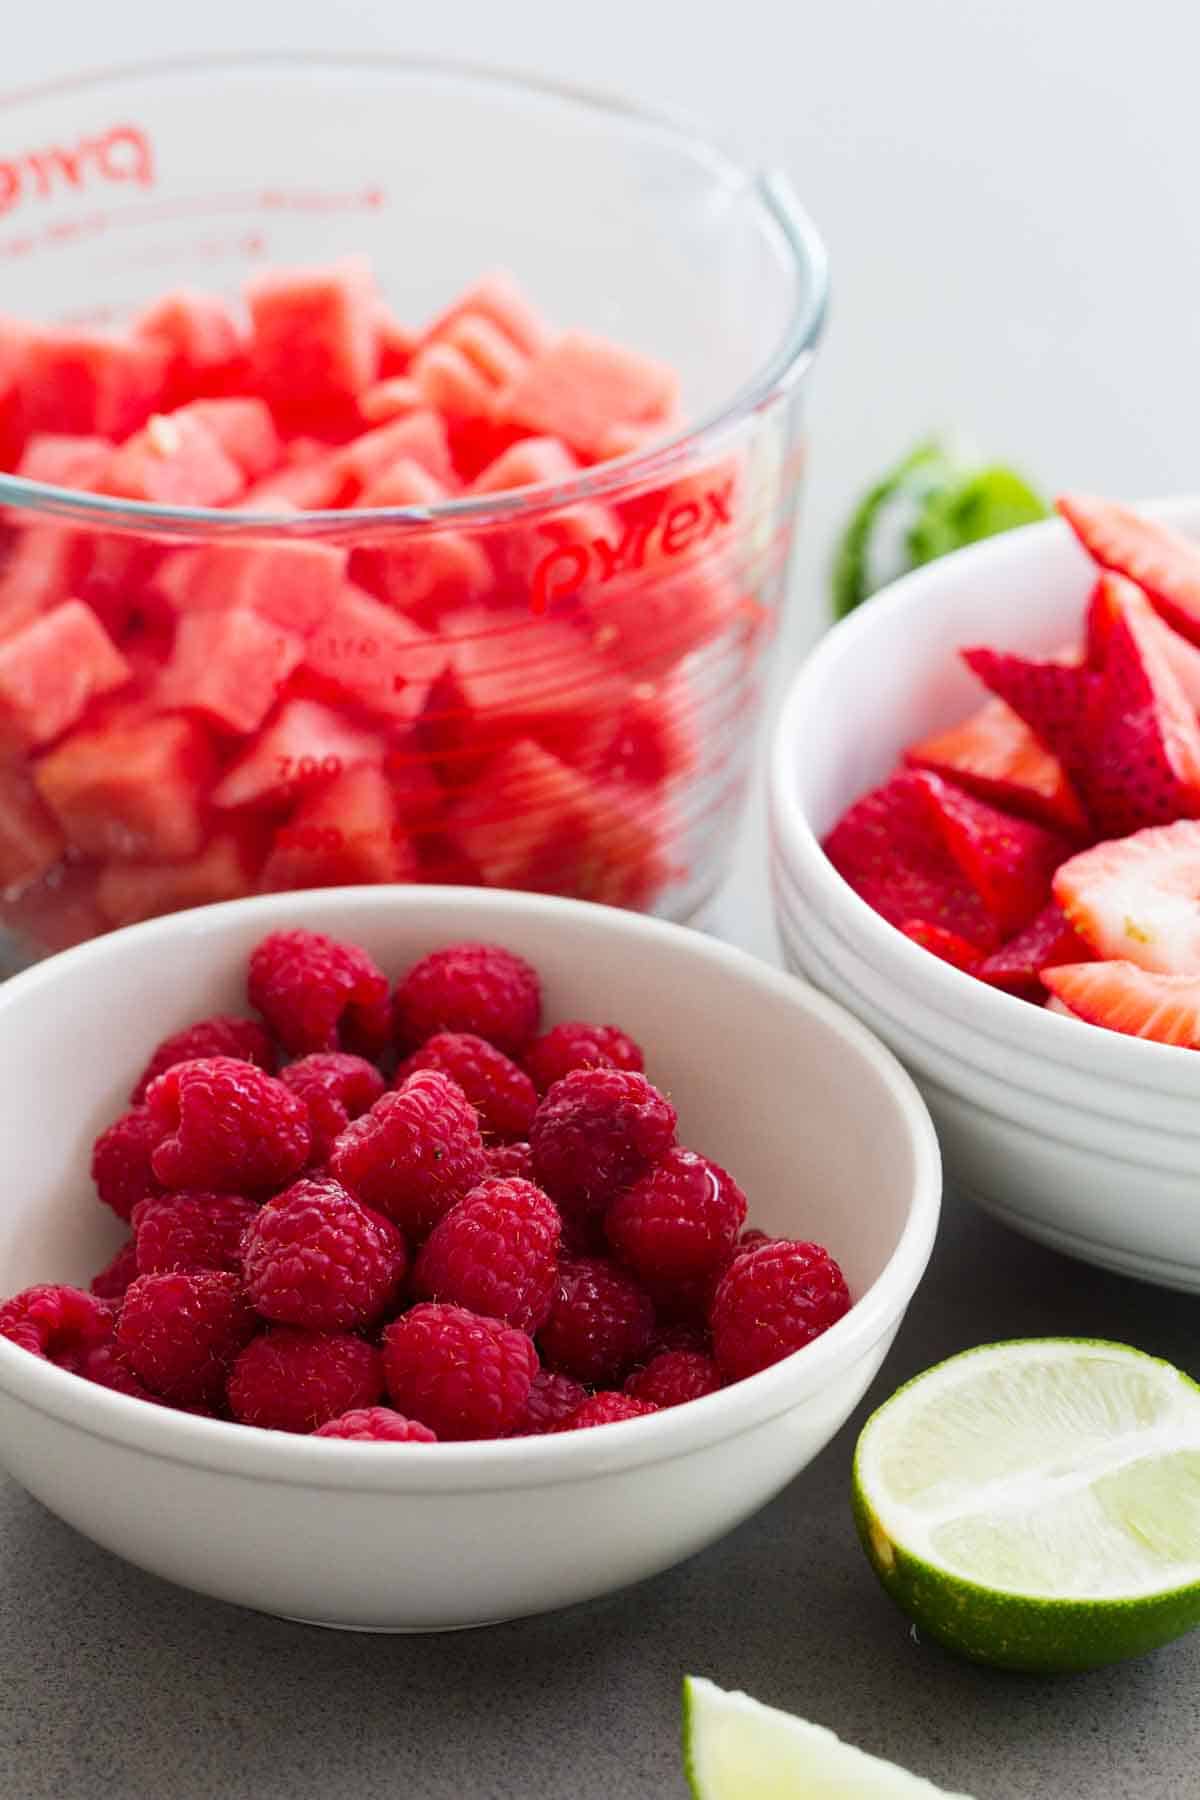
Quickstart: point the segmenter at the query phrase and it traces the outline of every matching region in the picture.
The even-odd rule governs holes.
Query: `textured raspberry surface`
[[[527,1140],[508,1144],[485,1146],[487,1174],[500,1177],[513,1177],[533,1181],[532,1156]]]
[[[165,1126],[144,1107],[137,1107],[125,1113],[96,1138],[92,1151],[91,1171],[99,1199],[110,1207],[122,1220],[129,1222],[136,1204],[149,1195],[162,1193],[162,1186],[152,1169],[152,1153],[164,1136]]]
[[[592,1395],[564,1419],[551,1428],[555,1432],[571,1431],[620,1422],[654,1413],[658,1408],[650,1402],[618,1391],[602,1390]]]
[[[659,1301],[677,1284],[686,1284],[722,1270],[731,1258],[746,1212],[746,1197],[724,1168],[693,1151],[673,1147],[660,1157],[622,1194],[618,1195],[605,1214],[605,1232],[613,1251]]]
[[[347,1333],[312,1331],[280,1324],[261,1333],[242,1351],[228,1380],[227,1395],[234,1418],[245,1424],[295,1433],[313,1433],[327,1421],[374,1406],[383,1393],[382,1364],[379,1352],[361,1338]]]
[[[390,1039],[390,1020],[387,979],[364,950],[313,931],[291,930],[271,933],[252,951],[248,971],[248,996],[283,1046],[294,1056],[345,1049],[371,1058],[380,1054]]]
[[[440,1032],[429,1039],[401,1064],[397,1072],[397,1085],[418,1069],[439,1069],[458,1084],[478,1113],[481,1131],[486,1141],[526,1139],[538,1100],[530,1076],[501,1051],[481,1037],[471,1033]]]
[[[674,1143],[676,1119],[674,1107],[638,1072],[590,1067],[572,1072],[556,1083],[540,1103],[529,1133],[536,1179],[565,1212],[600,1211]]]
[[[538,1360],[532,1340],[523,1332],[454,1305],[419,1304],[384,1330],[384,1361],[388,1395],[400,1411],[427,1424],[441,1439],[462,1440],[501,1437],[510,1433],[524,1413]]]
[[[138,1274],[204,1270],[241,1272],[240,1246],[244,1231],[258,1210],[254,1202],[237,1195],[188,1190],[140,1201],[133,1216]]]
[[[299,1172],[309,1157],[311,1134],[306,1103],[281,1082],[253,1065],[230,1058],[213,1058],[176,1065],[154,1080],[147,1093],[146,1109],[165,1134],[151,1156],[155,1177],[167,1188],[260,1193],[277,1189]]]
[[[457,1084],[439,1072],[428,1070],[410,1076],[402,1087],[386,1094],[337,1138],[330,1156],[329,1171],[366,1205],[394,1220],[414,1239],[421,1239],[447,1210],[485,1175],[487,1167],[477,1115]]]
[[[693,1351],[681,1349],[662,1352],[630,1376],[625,1385],[625,1393],[661,1408],[678,1405],[716,1391],[722,1384],[721,1372],[712,1357]]]
[[[747,1227],[741,1231],[738,1237],[736,1248],[738,1255],[744,1250],[756,1248],[763,1244],[779,1241],[761,1229],[754,1227]]]
[[[736,1381],[768,1367],[818,1337],[850,1308],[850,1298],[842,1273],[825,1248],[810,1243],[780,1240],[757,1246],[737,1256],[720,1281],[714,1297],[711,1318],[715,1358],[726,1381]]]
[[[136,1240],[130,1237],[115,1253],[108,1263],[92,1277],[88,1290],[96,1297],[107,1300],[120,1300],[129,1285],[139,1272],[136,1253]]]
[[[312,1435],[319,1437],[330,1437],[362,1442],[395,1442],[434,1443],[437,1435],[426,1426],[384,1406],[375,1406],[351,1411],[320,1426]]]
[[[521,1179],[491,1177],[453,1205],[434,1228],[420,1252],[414,1270],[414,1290],[424,1298],[450,1303],[534,1333],[547,1318],[555,1291],[561,1223],[557,1209],[541,1189]]]
[[[483,1038],[510,1055],[519,1055],[537,1031],[541,1004],[540,981],[532,965],[501,946],[484,943],[462,943],[431,953],[413,966],[398,985],[393,1006],[397,1042],[402,1052],[416,1049],[430,1037],[441,1032],[471,1033]]]
[[[640,1047],[626,1034],[613,1025],[597,1025],[582,1021],[567,1021],[557,1025],[534,1041],[525,1052],[523,1062],[539,1094],[544,1094],[555,1082],[574,1070],[589,1067],[613,1067],[638,1072],[644,1069],[644,1058]]]
[[[346,1052],[317,1052],[302,1058],[284,1068],[278,1078],[308,1105],[312,1139],[310,1161],[315,1166],[324,1166],[334,1142],[349,1122],[365,1113],[386,1090],[386,1083],[376,1067],[364,1058]]]
[[[85,1353],[74,1368],[74,1372],[85,1379],[119,1393],[156,1404],[166,1404],[160,1397],[152,1393],[127,1366],[115,1341],[96,1345]]]
[[[251,1062],[268,1072],[273,1072],[276,1064],[276,1052],[268,1033],[258,1021],[223,1015],[219,1015],[196,1023],[162,1041],[153,1052],[130,1095],[131,1104],[136,1106],[143,1101],[151,1081],[171,1067],[181,1062],[220,1056]]]
[[[654,1331],[654,1310],[649,1298],[630,1274],[598,1258],[582,1258],[560,1263],[556,1292],[548,1319],[538,1334],[538,1345],[546,1364],[589,1385],[616,1384],[645,1353]]]
[[[115,1312],[109,1303],[84,1291],[65,1285],[40,1284],[24,1290],[0,1305],[0,1334],[31,1353],[76,1372],[92,1351],[112,1340]]]
[[[364,1326],[378,1319],[397,1297],[408,1264],[403,1236],[389,1220],[361,1205],[336,1179],[302,1179],[257,1212],[245,1233],[242,1248],[246,1292],[258,1312],[271,1321],[317,1329],[340,1329]]]
[[[646,1353],[644,1361],[648,1363],[652,1358],[666,1351],[694,1351],[709,1356],[712,1349],[711,1336],[706,1324],[696,1320],[664,1322],[660,1320]]]
[[[518,1436],[541,1435],[551,1431],[588,1398],[587,1390],[572,1378],[556,1371],[540,1369],[533,1379],[524,1413],[511,1435]]]
[[[117,1341],[123,1361],[151,1392],[181,1403],[210,1404],[219,1399],[231,1364],[259,1326],[236,1274],[213,1271],[194,1271],[139,1276],[126,1293],[117,1329]]]

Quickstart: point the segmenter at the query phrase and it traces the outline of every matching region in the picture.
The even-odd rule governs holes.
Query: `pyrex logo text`
[[[147,134],[133,125],[120,124],[95,137],[83,138],[72,147],[55,146],[0,159],[0,218],[30,200],[47,201],[59,195],[101,182],[116,183],[135,182],[146,188],[154,183],[153,151]]]
[[[670,559],[710,537],[716,530],[732,525],[734,478],[730,477],[722,483],[705,489],[702,494],[665,507],[651,518],[627,524],[618,542],[599,535],[585,542],[558,543],[536,564],[531,577],[531,606],[534,613],[543,613],[552,601],[566,599],[577,593],[590,578],[602,586],[620,574],[642,569],[649,548],[656,538],[656,557]]]

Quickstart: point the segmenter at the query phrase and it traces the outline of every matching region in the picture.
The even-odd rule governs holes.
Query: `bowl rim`
[[[439,1444],[361,1444],[284,1433],[176,1412],[100,1387],[0,1339],[0,1388],[19,1403],[99,1439],[206,1471],[297,1486],[436,1494],[552,1486],[683,1456],[748,1432],[805,1401],[862,1359],[895,1327],[919,1284],[933,1247],[941,1205],[941,1158],[932,1122],[916,1086],[892,1053],[845,1009],[797,978],[723,941],[667,921],[575,900],[481,888],[380,886],[258,896],[184,911],[121,929],[50,958],[0,984],[0,1020],[60,982],[102,980],[106,963],[199,933],[214,938],[261,915],[265,928],[298,924],[319,908],[318,929],[339,917],[352,937],[355,916],[384,907],[434,915],[451,904],[479,919],[481,931],[502,934],[505,919],[518,915],[552,924],[570,917],[644,945],[684,944],[700,963],[718,964],[762,994],[782,1000],[839,1036],[874,1072],[894,1104],[911,1146],[914,1167],[908,1212],[891,1253],[876,1279],[846,1315],[815,1341],[758,1374],[680,1407],[589,1431],[527,1438]]]
[[[200,53],[132,62],[79,72],[66,78],[0,90],[0,116],[7,109],[125,81],[274,71],[312,81],[324,72],[360,73],[373,79],[425,76],[521,94],[538,102],[558,102],[674,138],[715,175],[753,192],[789,259],[794,289],[789,315],[777,343],[733,393],[670,436],[644,450],[630,451],[562,482],[541,482],[504,493],[460,497],[431,506],[259,512],[229,508],[163,506],[64,488],[0,472],[0,504],[67,518],[81,525],[236,539],[269,531],[294,538],[318,538],[383,527],[423,530],[442,524],[457,528],[528,518],[670,475],[793,386],[814,357],[828,308],[829,272],[824,243],[783,170],[772,165],[753,168],[684,113],[628,101],[601,89],[449,56],[321,51],[254,51],[229,54]]]
[[[800,799],[796,753],[825,688],[852,661],[862,658],[865,643],[876,630],[923,608],[930,589],[948,590],[957,582],[966,586],[981,569],[1010,566],[1014,575],[1033,567],[1048,547],[1076,544],[1067,522],[1056,516],[971,545],[910,571],[832,627],[804,658],[786,690],[771,740],[768,765],[768,793],[773,851],[793,890],[815,900],[822,916],[837,922],[842,936],[856,951],[908,988],[919,988],[928,1004],[1002,1046],[1019,1045],[1021,1053],[1160,1094],[1165,1090],[1193,1100],[1200,1091],[1200,1052],[1106,1031],[1082,1021],[1052,1013],[977,979],[910,941],[864,901],[832,866]],[[1182,495],[1135,503],[1136,510],[1177,529],[1200,535],[1200,495]]]

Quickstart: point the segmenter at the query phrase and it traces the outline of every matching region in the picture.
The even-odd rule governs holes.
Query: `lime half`
[[[695,1800],[936,1800],[969,1800],[969,1796],[951,1794],[891,1763],[843,1743],[828,1729],[764,1705],[741,1692],[726,1692],[702,1677],[685,1677],[683,1730],[686,1771]]]
[[[886,1590],[922,1630],[948,1648],[978,1661],[1040,1672],[1080,1670],[1136,1656],[1172,1640],[1200,1623],[1200,1387],[1172,1365],[1117,1343],[1045,1338],[986,1346],[950,1359],[907,1383],[869,1419],[858,1440],[853,1473],[854,1512],[865,1550]]]

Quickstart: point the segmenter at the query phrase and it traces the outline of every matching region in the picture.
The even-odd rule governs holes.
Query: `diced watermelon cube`
[[[153,504],[210,507],[223,505],[242,494],[246,478],[205,424],[182,411],[170,414],[157,414],[115,453],[98,485],[103,492]]]
[[[531,610],[539,613],[555,603],[578,602],[582,595],[604,577],[606,570],[619,565],[625,549],[622,523],[610,508],[597,501],[579,501],[567,508],[547,513],[530,523],[522,519],[490,528],[487,542],[506,586],[523,594]],[[533,485],[570,483],[580,472],[580,463],[571,450],[557,438],[525,438],[507,448],[472,480],[470,492],[477,494],[503,493]]]
[[[41,327],[30,332],[18,371],[17,382],[26,431],[103,436],[119,441],[138,429],[157,408],[163,397],[167,358],[166,349],[155,341],[104,335],[98,332]]]
[[[372,593],[427,625],[434,625],[445,612],[483,599],[495,585],[491,564],[481,544],[464,533],[441,528],[424,532],[413,529],[392,530],[374,543],[368,540],[356,545],[351,554],[350,571],[355,581]],[[410,459],[401,459],[362,495],[363,507],[432,507],[448,497],[446,489],[419,464]]]
[[[300,803],[288,823],[280,827],[275,844],[264,866],[259,885],[265,891],[350,884],[372,884],[413,881],[421,878],[421,868],[409,833],[396,809],[393,787],[385,772],[377,765],[350,769]]]
[[[382,738],[353,725],[328,708],[311,700],[296,699],[285,702],[274,719],[266,723],[246,752],[228,769],[213,792],[213,803],[222,809],[290,801],[315,784],[323,785],[336,776],[365,763],[381,764],[385,755]]]
[[[11,636],[52,605],[72,595],[87,568],[90,554],[86,535],[73,527],[51,523],[38,523],[19,529],[0,553],[0,637]]]
[[[246,863],[243,844],[233,835],[216,835],[198,855],[185,861],[166,863],[110,861],[100,872],[95,895],[100,909],[110,923],[118,927],[174,911],[238,898],[250,891],[252,877]]]
[[[102,437],[52,433],[39,433],[29,438],[15,472],[26,479],[64,488],[85,490],[93,486],[108,465],[115,448],[111,440]]]
[[[420,390],[427,405],[444,415],[460,419],[493,421],[496,416],[494,384],[480,372],[476,364],[455,345],[440,340],[426,346],[414,357],[410,370],[410,377]]]
[[[304,656],[304,639],[243,606],[227,610],[193,612],[181,617],[171,658],[161,677],[155,697],[159,709],[196,711],[221,729],[244,735],[258,728],[276,701],[283,684]]]
[[[15,897],[5,896],[3,912],[4,929],[13,939],[34,946],[42,956],[59,952],[96,936],[108,929],[111,922],[97,909],[95,894],[96,869],[91,863],[59,862]]]
[[[230,307],[221,297],[209,293],[177,290],[162,296],[138,316],[131,327],[134,337],[162,345],[169,352],[162,408],[173,407],[199,396],[232,391],[233,381],[245,375],[245,348],[238,322]]]
[[[678,404],[678,382],[674,371],[667,365],[584,331],[566,331],[532,360],[520,376],[498,398],[496,416],[535,432],[561,437],[585,458],[594,458],[602,452],[613,426],[654,424],[672,415]]]
[[[345,585],[347,551],[315,541],[292,539],[263,542],[225,540],[173,553],[157,572],[156,587],[179,613],[249,608],[282,628],[307,636],[319,626]]]
[[[379,356],[378,375],[380,380],[398,379],[404,375],[418,340],[416,335],[399,321],[386,304],[380,302],[376,312],[377,328],[379,336]]]
[[[11,900],[42,877],[59,862],[66,849],[66,841],[55,819],[40,797],[26,768],[16,761],[0,764],[0,893],[5,900]]]
[[[410,461],[421,465],[447,489],[454,481],[445,423],[436,413],[427,408],[389,422],[357,437],[337,453],[336,462],[343,484],[341,500],[343,504],[352,504],[365,490],[375,485],[398,461]]]
[[[669,576],[654,570],[592,587],[585,596],[584,606],[593,645],[633,678],[653,681],[669,671],[681,659],[740,627],[756,634],[759,620],[754,606],[733,583],[701,566]]]
[[[507,450],[477,476],[471,485],[471,493],[482,494],[504,492],[536,484],[569,482],[580,472],[580,463],[569,447],[559,438],[552,436],[527,437]]]
[[[648,789],[663,787],[694,769],[699,759],[696,714],[699,706],[688,682],[678,673],[656,682],[638,682],[631,687],[628,699],[614,713],[597,715],[590,726],[582,719],[578,729],[567,728],[547,745],[580,771],[593,777]]]
[[[257,275],[248,285],[246,296],[253,328],[252,362],[256,384],[277,415],[302,429],[352,415],[354,397],[376,379],[380,360],[379,299],[370,267],[364,259],[348,258],[329,267],[313,269],[277,269]]]
[[[130,678],[130,667],[91,610],[79,600],[67,600],[0,643],[0,736],[11,745],[27,748],[49,743],[73,725],[93,698],[119,687]]]
[[[304,665],[310,674],[369,713],[388,719],[414,720],[419,716],[431,682],[447,660],[444,647],[406,616],[387,607],[348,583],[305,648]]]
[[[372,423],[381,423],[425,408],[426,402],[420,387],[407,376],[394,376],[374,384],[360,396],[359,407],[364,419]]]
[[[254,397],[199,398],[180,408],[177,416],[195,419],[209,431],[229,458],[242,472],[247,480],[256,480],[274,470],[283,459],[283,447],[269,409],[262,400]]]
[[[511,274],[502,268],[486,272],[426,328],[426,340],[439,338],[464,314],[480,315],[499,328],[517,348],[529,355],[537,354],[552,341],[552,333],[546,322],[525,298]]]
[[[16,469],[27,436],[18,378],[29,328],[19,321],[0,315],[0,470]]]
[[[205,801],[215,768],[207,734],[194,720],[163,716],[75,732],[35,764],[34,783],[73,846],[92,856],[134,861],[150,859],[175,860],[196,856],[204,843]]]
[[[439,336],[439,342],[458,350],[494,389],[510,385],[524,372],[529,359],[505,332],[482,313],[468,311],[460,314]]]
[[[320,459],[297,461],[286,460],[284,464],[249,487],[237,502],[239,511],[276,512],[296,509],[317,510],[340,505],[344,482],[335,451],[327,451]]]

